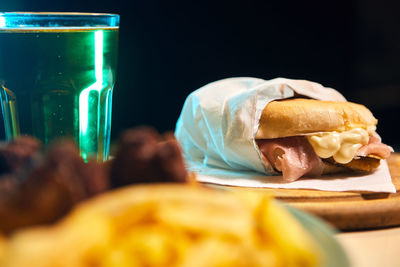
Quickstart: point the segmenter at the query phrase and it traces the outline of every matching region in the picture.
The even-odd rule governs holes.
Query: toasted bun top
[[[377,120],[365,106],[349,102],[339,102],[323,101],[311,99],[291,99],[287,100],[273,101],[268,104],[263,111],[260,119],[259,128],[256,135],[256,139],[266,139],[300,135],[319,132],[342,131],[349,130],[355,128],[365,128],[372,127],[377,124]]]

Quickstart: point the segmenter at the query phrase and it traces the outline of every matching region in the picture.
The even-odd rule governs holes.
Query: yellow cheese
[[[367,144],[369,140],[369,134],[373,129],[354,128],[350,130],[342,132],[323,132],[307,136],[308,141],[309,141],[317,155],[322,158],[328,158],[333,157],[336,162],[343,164],[350,162],[354,157],[358,149],[362,146]]]

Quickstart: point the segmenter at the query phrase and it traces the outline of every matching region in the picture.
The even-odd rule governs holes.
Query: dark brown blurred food
[[[0,228],[2,232],[8,233],[18,228],[31,225],[54,222],[68,212],[77,203],[89,197],[108,189],[108,181],[104,174],[98,166],[94,167],[95,163],[85,164],[81,158],[77,149],[73,143],[69,141],[62,141],[51,146],[43,163],[32,171],[30,173],[25,180],[18,184],[13,186],[11,190],[4,190],[0,196],[0,218],[6,218],[0,221]],[[10,174],[6,179],[13,180],[13,174]]]
[[[0,219],[0,232],[7,234],[19,228],[37,224],[52,223],[66,214],[75,205],[81,201],[109,189],[135,183],[164,182],[185,182],[193,178],[189,176],[185,166],[180,148],[172,133],[161,135],[152,128],[143,127],[135,129],[128,130],[121,135],[116,154],[115,159],[101,165],[95,162],[84,163],[75,144],[71,141],[64,140],[53,144],[48,151],[45,156],[40,151],[40,144],[37,140],[30,137],[22,137],[0,148]]]
[[[180,147],[172,134],[159,135],[156,130],[148,127],[143,127],[125,131],[120,137],[116,154],[111,167],[111,180],[113,188],[134,183],[167,182],[186,182],[189,176],[185,166]]]
[[[0,175],[11,172],[31,169],[37,165],[41,160],[39,151],[40,147],[40,141],[30,136],[23,136],[8,143],[4,143],[4,145],[0,146]]]
[[[40,143],[37,139],[27,136],[23,136],[10,142],[5,143],[5,142],[0,145],[0,197],[2,197],[6,194],[16,189],[20,183],[24,181],[28,175],[42,160],[42,156],[39,152],[40,148]]]

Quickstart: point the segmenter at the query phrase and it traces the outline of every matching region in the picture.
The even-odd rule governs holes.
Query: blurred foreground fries
[[[209,189],[184,185],[170,184],[132,186],[110,192],[80,204],[63,220],[53,226],[29,228],[15,233],[7,240],[0,240],[0,266],[41,266],[45,267],[82,266],[110,267],[139,266],[265,266],[318,266],[319,256],[316,245],[299,224],[283,209],[267,196],[257,193],[232,193],[216,191]]]

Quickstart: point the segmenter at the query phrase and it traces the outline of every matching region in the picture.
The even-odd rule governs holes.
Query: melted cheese
[[[323,132],[307,136],[308,141],[309,141],[317,155],[322,158],[328,158],[333,157],[336,162],[343,164],[350,162],[354,157],[358,149],[364,145],[368,144],[369,139],[369,135],[370,129],[355,128],[355,129],[350,130],[342,132]]]

